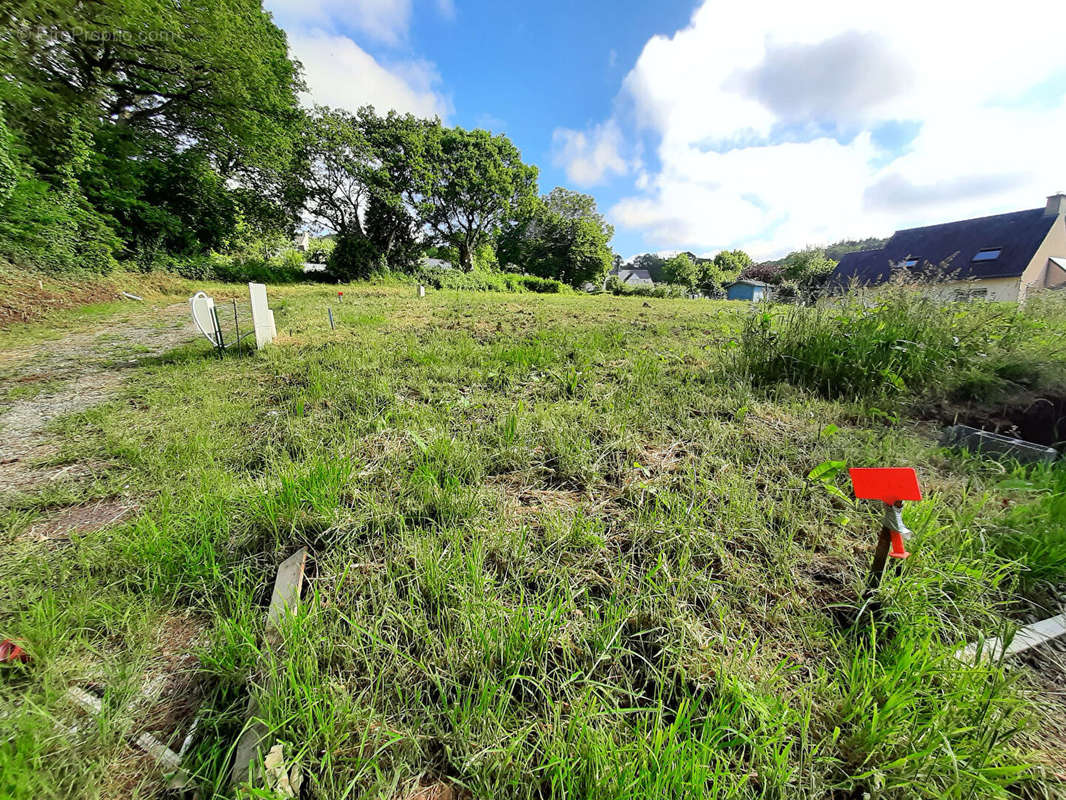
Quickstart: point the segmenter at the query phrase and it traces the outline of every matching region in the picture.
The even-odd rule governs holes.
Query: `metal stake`
[[[331,330],[335,330],[335,326],[331,308],[328,308],[329,321],[331,326]]]
[[[233,314],[234,318],[235,330],[236,343],[239,351],[240,345],[240,338],[236,299],[234,297],[232,301],[233,309]]]
[[[220,324],[216,307],[212,307],[212,314],[216,337],[216,347],[218,351],[219,357],[221,359],[223,355],[224,345]]]

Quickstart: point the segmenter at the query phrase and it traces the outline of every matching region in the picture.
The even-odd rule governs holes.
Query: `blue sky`
[[[467,0],[269,0],[265,4],[289,35],[292,53],[304,63],[312,101],[353,108],[363,103],[444,118],[447,123],[504,132],[520,147],[527,162],[538,164],[543,193],[558,185],[590,192],[616,228],[614,248],[627,257],[642,251],[688,249],[707,254],[739,245],[761,258],[845,237],[889,234],[894,228],[1042,205],[1044,195],[1066,186],[1066,157],[1059,143],[1066,119],[1066,70],[1060,68],[1057,25],[1033,26],[1032,19],[1057,17],[1057,4],[1038,0],[1026,15],[987,14],[975,6],[962,16],[924,1],[900,0],[889,9],[842,2],[732,4],[680,0],[520,4]]]

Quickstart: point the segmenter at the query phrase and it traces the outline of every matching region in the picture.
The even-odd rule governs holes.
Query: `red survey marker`
[[[922,498],[914,468],[850,468],[849,473],[852,480],[855,496],[860,499],[878,499],[890,506],[900,501],[916,501]]]

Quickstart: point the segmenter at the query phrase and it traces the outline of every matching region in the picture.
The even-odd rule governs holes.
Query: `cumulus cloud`
[[[601,179],[627,170],[603,165],[625,163],[620,156],[640,138],[655,141],[654,171],[637,170],[633,191],[608,211],[616,226],[644,231],[649,246],[705,250],[744,245],[761,257],[841,237],[888,233],[899,227],[1041,205],[1044,195],[1066,181],[1066,155],[1055,134],[1066,121],[1066,103],[1027,109],[1024,103],[1002,104],[1002,97],[1017,97],[1059,72],[1059,31],[1054,25],[1032,25],[1032,19],[1056,19],[1057,5],[1051,0],[1037,0],[1025,15],[973,8],[961,16],[952,5],[905,0],[890,5],[823,0],[805,4],[773,0],[760,4],[703,3],[683,30],[650,39],[622,83],[615,116],[582,131],[556,132],[556,146],[570,178]],[[916,132],[903,149],[885,144],[876,131],[904,124]],[[608,158],[592,158],[604,131],[612,131]]]
[[[447,117],[451,110],[450,101],[437,90],[439,76],[432,63],[416,60],[399,62],[385,67],[349,38],[320,31],[289,34],[290,51],[303,65],[309,90],[307,98],[309,102],[354,110],[363,105],[372,104],[380,113],[391,109],[426,117]]]
[[[913,80],[912,70],[902,53],[895,52],[882,36],[870,32],[848,31],[816,44],[784,43],[767,46],[765,60],[755,68],[738,73],[731,84],[740,91],[758,100],[780,120],[795,122],[830,119],[843,120],[862,115],[902,92]]]
[[[629,166],[621,154],[622,136],[618,125],[613,119],[584,131],[562,128],[556,129],[553,134],[553,163],[564,168],[569,180],[581,187],[587,187],[600,183],[611,174],[624,174],[629,170]]]
[[[342,20],[346,28],[362,34],[375,41],[389,45],[397,45],[406,38],[411,16],[411,0],[359,0],[353,3],[346,0],[266,0],[265,5],[273,14],[280,25],[287,29],[330,28],[333,20]],[[450,0],[441,0],[443,9],[445,4],[451,6]]]

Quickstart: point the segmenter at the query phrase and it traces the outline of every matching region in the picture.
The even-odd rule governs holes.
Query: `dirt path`
[[[0,375],[7,386],[23,388],[20,399],[0,408],[0,495],[36,489],[52,481],[91,473],[91,465],[43,466],[39,463],[56,452],[56,443],[46,429],[50,422],[62,415],[86,409],[110,398],[124,380],[123,370],[137,367],[145,358],[157,356],[195,338],[196,333],[184,302],[166,306],[138,306],[121,315],[100,319],[62,337],[0,351]]]

